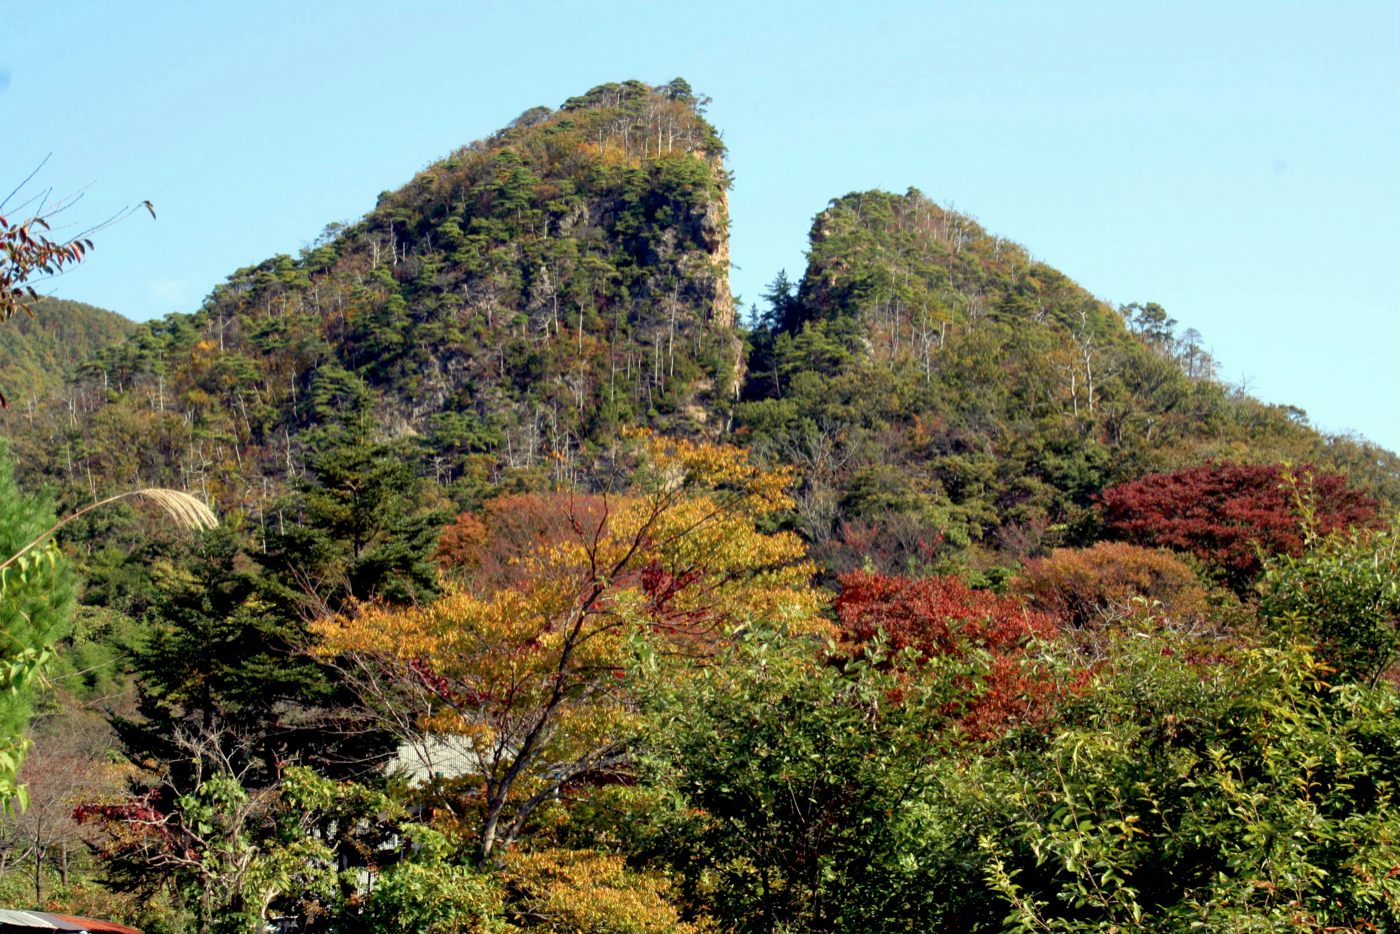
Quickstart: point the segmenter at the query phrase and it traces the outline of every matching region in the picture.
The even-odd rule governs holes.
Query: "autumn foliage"
[[[1019,599],[972,589],[958,577],[909,578],[861,571],[844,575],[835,608],[844,643],[853,654],[881,635],[890,651],[915,650],[922,660],[945,659],[966,660],[981,655],[986,665],[979,687],[962,703],[962,722],[972,735],[982,737],[997,735],[1016,724],[1043,719],[1050,711],[1059,690],[1056,680],[1025,652],[1028,642],[1053,636],[1056,628],[1050,617],[1026,607]]]
[[[589,850],[546,849],[527,852],[512,852],[505,858],[505,877],[515,900],[514,909],[526,926],[559,931],[615,931],[630,934],[692,934],[705,928],[683,921],[671,899],[670,882],[663,874],[630,871],[623,856]]]
[[[521,571],[524,559],[532,554],[576,539],[582,528],[595,528],[611,508],[605,497],[571,492],[553,493],[504,494],[487,501],[479,511],[463,513],[443,530],[435,557],[439,565],[447,574],[474,590],[493,589],[509,584]]]
[[[42,216],[12,223],[0,214],[0,322],[20,311],[28,312],[30,304],[39,298],[30,280],[57,275],[67,266],[81,261],[93,245],[88,238],[56,242],[45,235],[51,227]]]
[[[1191,568],[1169,552],[1118,542],[1101,542],[1088,549],[1057,549],[1047,557],[1029,562],[1015,580],[1014,588],[1034,607],[1071,629],[1099,629],[1115,617],[1130,612],[1135,602],[1146,601],[1148,610],[1156,617],[1189,625],[1202,618],[1208,609],[1206,589]]]
[[[1261,572],[1260,553],[1300,555],[1304,544],[1303,508],[1310,509],[1315,531],[1321,534],[1374,522],[1378,505],[1371,497],[1349,488],[1344,475],[1315,473],[1310,466],[1291,468],[1276,464],[1267,465],[1211,463],[1171,473],[1152,474],[1105,490],[1100,497],[1107,536],[1145,546],[1170,548],[1190,553],[1206,563],[1235,593],[1246,594]]]
[[[784,490],[788,475],[759,470],[739,448],[642,437],[636,471],[626,492],[608,496],[534,496],[497,499],[478,516],[458,520],[439,552],[460,561],[468,580],[431,604],[414,608],[374,607],[316,624],[324,657],[342,667],[384,726],[419,748],[449,742],[481,783],[480,855],[514,839],[534,811],[573,784],[609,775],[623,758],[622,735],[632,716],[623,682],[632,637],[649,638],[662,654],[701,658],[719,645],[728,631],[762,621],[799,629],[822,626],[803,543],[790,533],[760,532],[754,523],[790,505]]]

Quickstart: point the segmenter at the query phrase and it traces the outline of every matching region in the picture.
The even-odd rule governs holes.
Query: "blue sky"
[[[1300,405],[1322,429],[1357,432],[1400,451],[1400,3],[911,3],[907,4],[739,3],[376,2],[2,3],[7,42],[0,43],[0,116],[7,131],[0,166],[5,191],[52,153],[35,184],[84,197],[66,216],[87,223],[149,198],[160,219],[136,215],[101,233],[89,262],[47,289],[140,319],[191,309],[232,270],[309,243],[328,222],[355,219],[421,167],[540,104],[554,105],[599,83],[636,77],[657,84],[680,74],[713,99],[709,112],[731,150],[734,290],[752,301],[780,268],[800,276],[810,219],[832,198],[853,190],[913,188],[973,216],[1111,302],[1155,301],[1206,338],[1226,378],[1265,400]]]

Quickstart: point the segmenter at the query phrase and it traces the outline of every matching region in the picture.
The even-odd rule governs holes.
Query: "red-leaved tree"
[[[1149,474],[1135,481],[1108,488],[1100,496],[1107,537],[1141,545],[1170,548],[1190,553],[1203,561],[1218,578],[1242,597],[1249,592],[1262,569],[1260,554],[1301,554],[1304,543],[1304,508],[1311,510],[1313,523],[1318,534],[1373,524],[1379,503],[1365,494],[1349,488],[1344,475],[1316,473],[1311,466],[1299,466],[1210,463],[1172,473]]]
[[[976,738],[992,738],[1019,724],[1042,721],[1052,710],[1063,683],[1026,651],[1032,640],[1053,636],[1057,629],[1049,617],[1025,607],[1020,599],[972,589],[957,577],[912,578],[859,571],[843,575],[836,610],[844,648],[854,656],[881,633],[890,651],[915,650],[925,662],[938,658],[967,659],[975,654],[986,658],[986,669],[958,706],[963,725]]]

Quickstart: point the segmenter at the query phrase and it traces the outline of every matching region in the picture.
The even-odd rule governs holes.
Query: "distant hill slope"
[[[600,86],[554,110],[535,107],[498,133],[430,166],[351,226],[334,226],[298,257],[278,256],[233,274],[194,315],[173,315],[144,326],[122,344],[87,360],[76,403],[84,437],[72,461],[48,462],[49,472],[101,478],[108,484],[170,483],[194,486],[253,509],[269,485],[299,472],[307,428],[367,420],[379,436],[417,438],[432,474],[445,484],[464,483],[473,488],[507,470],[562,476],[614,440],[619,427],[645,425],[668,431],[710,431],[736,394],[741,351],[728,284],[727,176],[719,134],[702,117],[703,104],[680,79],[658,88],[634,81]],[[74,420],[64,415],[33,440],[35,459],[59,447]]]
[[[26,406],[45,396],[70,376],[78,363],[100,350],[117,344],[138,326],[115,312],[82,303],[46,297],[35,305],[33,316],[19,314],[0,325],[0,392],[14,405]]]
[[[768,312],[753,336],[744,400],[735,418],[742,434],[769,458],[802,467],[801,525],[830,566],[843,567],[880,555],[892,571],[955,554],[996,563],[1086,534],[1092,497],[1109,484],[1205,460],[1310,462],[1348,472],[1356,484],[1400,505],[1400,458],[1375,446],[1323,435],[1307,427],[1298,409],[1266,405],[1220,383],[1196,333],[1174,334],[1174,322],[1155,304],[1114,310],[1022,249],[912,190],[902,196],[874,190],[837,198],[813,222],[808,266],[799,284],[779,280],[771,289]]]

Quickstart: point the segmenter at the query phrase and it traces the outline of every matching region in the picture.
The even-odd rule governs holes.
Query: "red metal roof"
[[[94,934],[142,934],[136,929],[112,922],[60,914],[32,911],[0,909],[0,932],[56,931],[80,934],[87,932]]]

